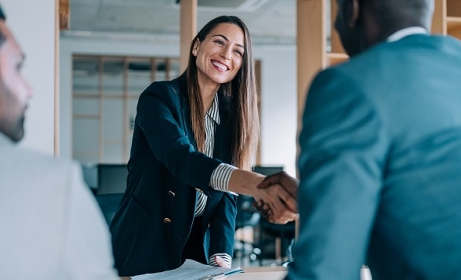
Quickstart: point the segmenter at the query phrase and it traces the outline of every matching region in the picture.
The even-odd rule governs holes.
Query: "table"
[[[286,268],[282,267],[250,267],[248,268],[243,268],[245,271],[245,273],[241,273],[229,276],[225,279],[234,280],[281,280],[285,277],[287,272]]]
[[[285,277],[286,273],[286,268],[282,267],[249,267],[247,268],[243,268],[246,272],[233,275],[226,277],[226,279],[233,280],[281,280]],[[121,277],[121,280],[130,280],[130,277]]]

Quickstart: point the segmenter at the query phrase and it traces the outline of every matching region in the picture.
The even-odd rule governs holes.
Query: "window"
[[[128,161],[137,102],[140,94],[154,80],[169,80],[179,76],[179,60],[175,58],[145,58],[101,56],[83,56],[75,55],[73,59],[72,120],[73,132],[72,137],[73,157],[82,163],[124,163]]]
[[[129,158],[137,103],[140,95],[153,81],[170,80],[179,76],[179,59],[175,58],[110,56],[93,56],[73,55],[72,106],[72,146],[73,158],[82,163],[126,163]],[[256,61],[255,66],[258,89],[261,83],[261,62]],[[256,164],[260,164],[260,150],[258,146]],[[258,95],[258,107],[261,116],[260,99]]]

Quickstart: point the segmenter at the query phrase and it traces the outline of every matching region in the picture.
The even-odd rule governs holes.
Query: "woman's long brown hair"
[[[251,38],[248,30],[246,26],[238,17],[232,16],[219,16],[206,24],[192,40],[190,48],[188,66],[186,73],[188,84],[188,93],[190,102],[191,118],[191,124],[198,149],[203,152],[205,143],[204,112],[197,73],[196,57],[191,54],[196,40],[202,42],[209,33],[218,25],[222,23],[229,23],[234,24],[240,27],[244,34],[244,54],[242,60],[242,66],[232,81],[221,85],[220,88],[226,96],[230,98],[230,121],[228,124],[234,126],[230,128],[230,133],[232,140],[232,164],[241,169],[250,170],[251,166],[254,162],[254,159],[260,132],[259,117],[257,107],[257,93]]]

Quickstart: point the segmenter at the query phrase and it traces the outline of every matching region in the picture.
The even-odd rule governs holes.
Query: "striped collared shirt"
[[[204,153],[209,157],[213,157],[213,153],[215,141],[215,134],[216,126],[220,124],[219,107],[219,99],[217,94],[216,94],[211,107],[205,114],[205,132],[206,136]],[[210,180],[210,186],[214,189],[220,191],[227,192],[229,180],[232,173],[232,171],[237,168],[231,165],[222,163],[213,171]],[[207,200],[207,196],[203,192],[199,192],[195,213],[196,217],[203,215]],[[209,257],[209,261],[210,265],[217,266],[214,257],[219,256],[231,266],[232,257],[225,253],[218,253]]]

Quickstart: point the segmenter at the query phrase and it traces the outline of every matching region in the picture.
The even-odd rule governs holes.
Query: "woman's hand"
[[[220,257],[219,256],[215,256],[215,261],[218,266],[225,268],[231,268],[231,266]]]

